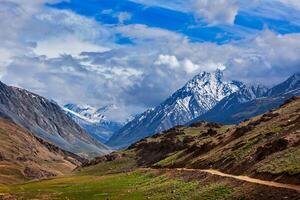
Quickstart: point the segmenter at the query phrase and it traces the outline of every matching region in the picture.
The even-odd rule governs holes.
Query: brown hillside
[[[70,172],[84,161],[83,159],[76,155],[63,150],[34,136],[29,132],[8,120],[0,119],[0,184],[6,184],[22,182],[34,179],[38,179],[60,175]]]
[[[190,127],[176,127],[164,132],[140,141],[134,144],[127,150],[120,153],[116,152],[108,158],[117,158],[127,155],[134,155],[139,166],[162,168],[182,168],[205,169],[213,168],[227,173],[239,175],[247,175],[254,177],[279,181],[289,183],[300,184],[300,97],[294,97],[277,109],[243,122],[237,125],[231,126],[212,123],[200,122],[192,124]],[[106,156],[94,160],[89,164],[96,164],[97,162],[110,161]]]

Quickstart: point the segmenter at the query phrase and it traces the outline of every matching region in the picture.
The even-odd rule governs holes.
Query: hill
[[[131,146],[130,150],[136,152],[138,163],[143,166],[163,167],[172,168],[182,167],[202,169],[211,168],[234,174],[243,174],[270,179],[275,179],[279,181],[299,184],[300,172],[300,150],[300,97],[294,97],[277,109],[243,122],[237,125],[224,125],[212,123],[201,122],[192,124],[190,127],[176,127],[165,132],[143,140]]]
[[[61,149],[36,137],[25,129],[8,120],[0,119],[0,147],[1,145],[0,154],[0,184],[9,184],[23,182],[35,179],[47,178],[70,173],[75,168],[81,165],[86,160],[74,154]]]

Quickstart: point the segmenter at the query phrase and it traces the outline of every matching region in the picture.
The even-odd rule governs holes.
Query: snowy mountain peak
[[[262,97],[267,94],[267,93],[269,89],[266,87],[262,85],[247,85],[243,84],[237,92],[233,93],[230,95],[221,100],[221,101],[217,104],[223,108],[225,108],[229,109],[231,106],[236,104],[239,103],[247,102],[254,99]]]
[[[119,122],[111,120],[110,120],[108,116],[112,113],[112,111],[116,110],[118,107],[112,104],[107,106],[102,107],[97,109],[97,108],[87,105],[66,104],[63,108],[68,115],[78,124],[83,128],[91,135],[98,140],[102,142],[106,142],[112,135],[114,133],[120,129],[123,124]]]
[[[91,123],[99,123],[104,120],[105,120],[105,116],[101,113],[97,112],[97,109],[91,106],[87,105],[86,105],[66,104],[64,107],[65,110],[73,112],[75,112],[71,114],[79,115],[77,116],[82,118],[82,119],[87,121]]]
[[[195,76],[189,81],[187,82],[186,87],[190,87],[190,88],[200,84],[202,85],[208,83],[217,83],[222,82],[223,76],[223,72],[219,70],[218,70],[213,73],[203,72],[202,72]]]
[[[202,98],[209,97],[213,99],[207,103],[212,101],[213,105],[216,101],[219,101],[230,94],[239,90],[243,84],[242,83],[237,81],[233,81],[229,82],[223,81],[223,73],[222,71],[218,69],[213,73],[203,72],[197,75],[192,79],[181,89],[177,92],[175,94],[179,92],[180,93],[189,93],[189,96],[197,96],[198,100]]]
[[[221,70],[218,70],[213,73],[203,72],[195,76],[180,89],[162,103],[155,108],[145,112],[127,124],[109,140],[108,145],[119,148],[124,147],[129,144],[142,138],[162,131],[177,125],[181,125],[186,123],[206,112],[216,105],[219,101],[240,89],[243,84],[237,81],[233,81],[229,82],[223,81],[223,74]]]

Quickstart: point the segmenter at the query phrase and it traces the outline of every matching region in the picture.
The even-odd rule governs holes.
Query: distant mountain
[[[223,123],[228,124],[234,124],[250,118],[268,111],[277,107],[283,103],[287,99],[293,96],[300,96],[300,74],[295,74],[283,82],[277,85],[270,89],[261,86],[257,87],[248,87],[246,86],[239,91],[232,94],[221,101],[212,109],[206,113],[191,121],[191,123],[198,121],[206,121]]]
[[[111,137],[107,144],[112,147],[117,148],[123,148],[143,138],[168,129],[174,126],[184,124],[206,112],[212,108],[221,100],[225,97],[239,90],[244,85],[240,82],[236,81],[227,82],[222,80],[223,76],[222,71],[218,70],[214,73],[203,72],[196,76],[191,80],[182,88],[177,91],[160,105],[153,109],[148,110],[128,123],[119,131]]]
[[[297,73],[295,74],[287,79],[287,80],[282,83],[277,85],[271,89],[270,90],[268,93],[268,96],[273,96],[284,95],[290,93],[290,92],[295,93],[300,91],[300,73]]]
[[[124,125],[120,122],[112,121],[108,119],[105,115],[111,112],[115,112],[116,108],[117,109],[115,105],[111,105],[107,106],[97,109],[91,106],[87,105],[82,106],[74,104],[66,104],[63,108],[70,117],[83,128],[92,136],[99,141],[104,143],[107,142],[110,137]]]
[[[0,82],[0,117],[2,118],[9,119],[17,124],[33,133],[36,136],[63,149],[77,154],[83,156],[93,156],[107,153],[110,151],[108,147],[97,141],[88,134],[67,115],[65,113],[55,102],[47,100],[47,99],[23,89],[8,86]]]

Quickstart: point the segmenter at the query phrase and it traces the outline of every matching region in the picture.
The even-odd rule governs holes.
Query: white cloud
[[[187,1],[179,0],[171,0],[173,1],[167,0],[130,0],[137,3],[143,4],[147,6],[161,7],[169,9],[181,11],[185,11],[189,9],[189,5],[185,2]]]
[[[170,67],[171,68],[176,68],[180,66],[180,64],[176,57],[171,55],[159,55],[159,57],[157,59],[154,64],[157,65],[166,65]]]
[[[226,67],[228,66],[227,74],[232,78],[239,79],[248,82],[253,83],[257,82],[266,84],[271,85],[289,76],[293,73],[299,72],[300,58],[297,52],[300,52],[300,34],[288,34],[284,35],[276,34],[268,30],[266,30],[252,41],[242,47],[237,47],[241,50],[233,57],[227,59]],[[268,77],[266,80],[266,73]]]
[[[78,38],[71,35],[66,36],[58,37],[57,37],[37,42],[37,46],[38,47],[34,48],[34,52],[38,55],[45,55],[50,58],[53,58],[58,57],[63,54],[79,55],[81,53],[85,51],[92,52],[102,52],[110,50],[109,49],[109,48],[100,46],[87,41],[84,41]]]
[[[297,71],[300,62],[300,58],[297,54],[300,50],[300,34],[278,35],[266,30],[265,32],[252,41],[244,41],[238,44],[230,44],[218,45],[211,43],[189,43],[178,36],[162,40],[154,34],[153,37],[146,35],[147,40],[137,33],[134,40],[138,40],[137,45],[114,49],[104,52],[94,52],[85,53],[78,57],[66,56],[66,55],[51,59],[44,57],[24,57],[14,58],[6,75],[1,79],[9,83],[24,87],[63,103],[67,102],[84,103],[95,105],[103,105],[113,103],[125,105],[136,111],[146,107],[155,106],[181,86],[194,75],[204,70],[211,72],[218,68],[226,68],[225,73],[228,78],[242,80],[248,82],[273,83]],[[272,78],[265,79],[265,74],[270,74]]]
[[[132,15],[130,13],[126,12],[119,12],[121,13],[117,13],[119,14],[117,15],[119,23],[122,24],[127,21],[131,19],[132,17]]]
[[[186,72],[190,74],[191,74],[198,70],[200,67],[199,65],[195,64],[190,60],[188,59],[184,59],[183,62],[183,66]]]
[[[130,24],[132,25],[121,26],[116,28],[115,30],[123,35],[123,36],[128,37],[136,42],[147,42],[155,40],[156,41],[165,42],[177,40],[180,41],[187,40],[187,38],[182,35],[165,29],[150,27],[143,24]]]
[[[194,6],[194,11],[195,15],[199,18],[203,18],[207,21],[206,22],[212,25],[225,24],[230,24],[230,25],[234,24],[235,18],[238,13],[238,1],[236,0],[194,0],[196,1],[192,1]]]
[[[156,65],[161,65],[169,67],[171,69],[181,68],[183,71],[189,74],[193,73],[199,69],[201,67],[198,65],[193,63],[191,60],[187,59],[187,58],[180,61],[179,62],[175,55],[166,55],[160,54],[157,59],[154,63]]]

